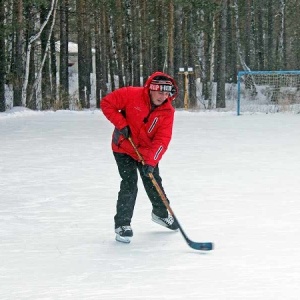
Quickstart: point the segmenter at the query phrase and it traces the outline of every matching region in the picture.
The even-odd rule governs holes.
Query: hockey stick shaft
[[[174,216],[174,213],[170,206],[166,197],[162,190],[158,184],[152,173],[149,173],[148,175],[150,178],[159,195],[161,199],[172,216]],[[139,158],[142,164],[145,165],[144,159],[143,158],[139,152],[136,146],[132,140],[130,136],[129,138],[128,138],[135,151]]]
[[[177,223],[180,231],[183,237],[189,246],[194,249],[199,250],[203,250],[207,251],[213,249],[213,244],[210,242],[194,242],[189,239],[183,230],[174,212],[169,204],[169,203],[164,193],[151,172],[148,175],[151,180],[161,199],[164,204],[169,212]],[[139,159],[144,166],[145,162],[142,156],[139,152],[136,146],[131,137],[128,138],[128,139],[135,151]]]

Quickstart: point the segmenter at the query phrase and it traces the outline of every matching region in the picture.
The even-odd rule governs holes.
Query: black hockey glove
[[[124,137],[124,138],[128,139],[130,135],[130,130],[129,126],[126,126],[120,130],[120,132]]]
[[[142,171],[144,175],[144,176],[149,177],[149,173],[150,173],[152,174],[154,170],[154,167],[151,166],[146,164],[147,165],[143,165],[142,170]]]

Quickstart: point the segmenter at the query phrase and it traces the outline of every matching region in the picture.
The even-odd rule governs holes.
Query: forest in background
[[[92,61],[92,48],[95,52],[96,99],[99,99],[118,86],[139,85],[153,72],[159,70],[174,76],[180,87],[180,94],[175,106],[183,108],[183,95],[184,77],[179,72],[179,68],[193,67],[193,73],[189,75],[189,93],[190,107],[197,107],[196,86],[196,78],[202,83],[201,97],[206,100],[211,100],[212,84],[217,82],[216,108],[225,107],[225,83],[236,83],[238,70],[299,70],[300,58],[300,33],[298,22],[300,11],[300,2],[296,0],[193,0],[189,1],[177,0],[158,0],[154,1],[134,0],[17,0],[0,0],[0,111],[6,111],[5,85],[9,85],[13,91],[13,106],[23,106],[32,109],[70,109],[68,42],[78,43],[78,108],[90,108]],[[59,60],[55,46],[56,41],[60,41]],[[41,106],[37,106],[37,92],[41,94]]]

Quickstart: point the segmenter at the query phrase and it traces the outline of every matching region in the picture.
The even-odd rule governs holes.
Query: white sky
[[[171,202],[171,206],[189,238],[195,241],[213,241],[216,249],[206,254],[189,248],[179,232],[172,232],[152,222],[150,203],[141,185],[132,224],[134,236],[131,244],[122,244],[114,241],[113,220],[119,184],[119,177],[110,147],[112,127],[99,110],[79,112],[62,111],[54,112],[35,112],[16,108],[0,115],[0,299],[46,299],[82,299],[87,300],[138,299],[271,300],[300,300],[300,158],[300,116],[295,114],[248,114],[237,117],[235,113],[197,112],[176,111],[173,140],[160,165],[164,187]]]

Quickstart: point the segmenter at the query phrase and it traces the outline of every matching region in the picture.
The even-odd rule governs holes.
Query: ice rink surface
[[[195,241],[213,241],[216,249],[207,253],[196,251],[188,247],[180,233],[169,231],[151,221],[151,207],[141,184],[132,223],[134,234],[131,244],[121,244],[114,240],[113,219],[120,180],[110,147],[112,127],[99,110],[78,112],[63,111],[51,112],[34,112],[23,109],[14,109],[0,115],[0,300],[7,300],[95,300],[132,299],[271,300],[300,300],[300,115],[286,113],[274,114],[246,114],[238,117],[231,113],[176,111],[173,138],[160,166],[163,183],[172,208],[189,238]]]

